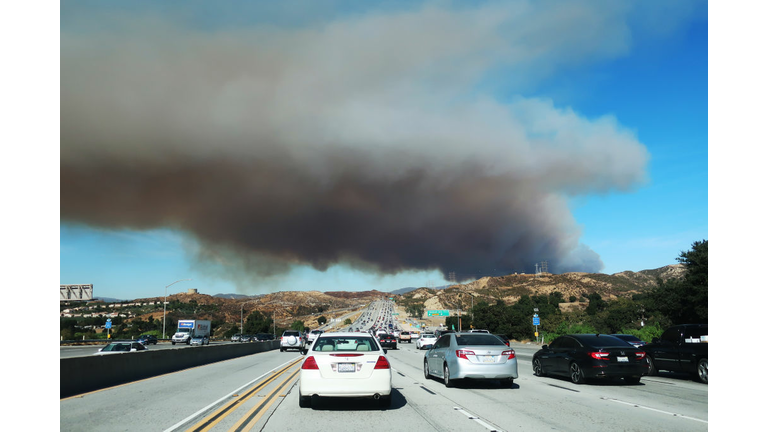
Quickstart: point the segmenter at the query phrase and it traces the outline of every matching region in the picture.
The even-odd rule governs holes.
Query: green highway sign
[[[449,316],[449,311],[447,310],[428,310],[427,312],[427,316]]]

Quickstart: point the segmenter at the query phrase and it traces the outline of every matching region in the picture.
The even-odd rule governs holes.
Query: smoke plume
[[[339,263],[379,274],[436,269],[462,277],[533,270],[534,263],[547,260],[549,271],[599,271],[603,265],[598,255],[579,242],[580,230],[566,203],[570,196],[630,189],[644,180],[648,157],[645,147],[610,116],[588,119],[543,98],[517,96],[500,99],[485,91],[503,71],[505,88],[523,94],[522,88],[568,64],[623,54],[630,39],[619,6],[572,3],[555,15],[522,2],[525,7],[490,6],[461,12],[431,7],[405,12],[348,17],[301,28],[257,26],[210,30],[165,21],[155,16],[113,17],[114,25],[87,32],[61,30],[61,220],[103,227],[137,229],[172,228],[188,234],[200,245],[195,256],[211,265],[225,261],[241,272],[267,276],[288,272],[295,265],[309,265],[321,271]],[[601,32],[583,32],[584,27],[599,27]]]

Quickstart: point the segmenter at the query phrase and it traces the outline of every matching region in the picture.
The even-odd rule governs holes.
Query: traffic
[[[554,341],[548,346],[512,343],[482,330],[457,332],[446,328],[418,328],[408,321],[396,319],[396,306],[392,301],[380,300],[357,312],[351,324],[313,329],[308,332],[289,331],[279,337],[279,349],[189,369],[61,400],[61,430],[100,430],[118,425],[127,430],[314,430],[310,425],[323,425],[323,429],[359,430],[361,414],[372,430],[407,428],[417,430],[481,430],[542,429],[581,430],[594,426],[622,430],[708,430],[707,384],[683,372],[650,371],[648,358],[640,348],[607,334],[596,337],[603,346],[591,345],[583,350],[591,363],[578,363],[580,370],[601,370],[603,375],[570,373],[568,355],[560,346],[572,341]],[[133,423],[136,416],[122,416],[119,400],[146,414],[155,413],[152,425]],[[116,414],[98,420],[87,414],[95,409]],[[141,355],[156,348],[122,353],[128,356]]]

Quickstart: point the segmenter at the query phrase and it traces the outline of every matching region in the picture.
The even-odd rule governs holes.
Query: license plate
[[[628,362],[628,357],[617,357],[617,361],[620,362]]]
[[[491,363],[495,362],[495,357],[493,356],[482,356],[482,362],[487,363]]]
[[[338,363],[337,368],[338,372],[342,373],[351,372],[355,372],[356,368],[355,363]]]

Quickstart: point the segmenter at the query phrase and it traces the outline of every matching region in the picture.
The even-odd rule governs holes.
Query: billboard
[[[60,285],[60,301],[84,301],[93,300],[93,284],[79,284],[63,285]]]

